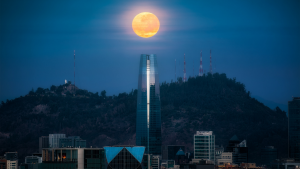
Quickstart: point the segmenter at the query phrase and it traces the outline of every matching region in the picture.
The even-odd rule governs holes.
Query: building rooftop
[[[213,131],[197,131],[195,135],[201,135],[206,136],[214,134],[213,133]]]
[[[180,148],[176,154],[177,155],[185,155],[185,154],[181,148]]]
[[[117,154],[124,148],[126,148],[141,164],[142,160],[145,151],[145,147],[140,146],[128,147],[122,147],[111,146],[107,147],[104,147],[107,161],[109,164]]]
[[[229,140],[232,141],[239,141],[238,137],[235,135]]]

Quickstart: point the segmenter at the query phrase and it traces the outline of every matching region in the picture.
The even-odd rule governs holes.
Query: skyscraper
[[[137,110],[136,127],[136,146],[146,146],[145,154],[161,155],[161,118],[160,89],[158,77],[158,73],[157,58],[155,54],[142,54],[140,57],[140,62],[138,82]]]
[[[288,128],[289,152],[289,156],[290,158],[294,158],[296,161],[300,161],[300,97],[294,97],[293,100],[288,102]]]

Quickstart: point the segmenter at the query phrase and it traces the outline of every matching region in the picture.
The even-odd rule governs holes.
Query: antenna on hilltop
[[[185,53],[184,56],[184,77],[183,81],[186,82],[186,66],[185,57]]]
[[[75,87],[75,49],[74,51],[74,91],[75,93],[76,88]],[[76,94],[74,94],[74,95],[75,95]]]
[[[212,67],[212,63],[211,50],[210,51],[210,73],[213,74]]]
[[[203,74],[202,60],[202,51],[201,49],[200,59],[200,63],[199,72],[199,76],[202,76]]]
[[[175,61],[175,83],[177,81],[176,76],[176,58]]]
[[[194,61],[193,64],[193,77],[195,77],[194,74]]]

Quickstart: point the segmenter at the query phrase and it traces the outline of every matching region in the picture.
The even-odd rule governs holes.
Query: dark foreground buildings
[[[295,159],[295,161],[300,161],[300,97],[294,97],[293,100],[288,102],[288,129],[289,141],[288,145],[289,149],[289,157]]]
[[[271,168],[271,163],[277,159],[278,159],[278,150],[272,146],[265,146],[261,151],[260,157],[261,161],[261,164],[265,165],[267,168]]]
[[[95,168],[102,169],[106,169],[106,161],[105,150],[102,148],[48,148],[42,150],[42,161],[44,162],[37,164],[30,164],[35,166],[34,167],[34,168],[41,169],[58,169],[56,168],[65,169],[75,168],[80,169],[90,169]],[[24,165],[23,169],[26,169],[26,165]]]
[[[240,141],[236,135],[234,135],[229,141],[229,143],[227,147],[226,148],[226,152],[232,152],[232,163],[240,165],[242,163],[248,163],[248,148],[246,142],[246,140]]]
[[[177,152],[181,149],[184,153],[185,149],[185,146],[181,145],[165,145],[167,146],[162,146],[162,160],[175,160],[175,159]]]
[[[161,155],[161,112],[160,107],[161,109],[160,98],[160,90],[158,77],[158,73],[157,58],[155,54],[146,55],[148,54],[142,54],[140,57],[140,61],[138,83],[137,110],[136,127],[136,146],[142,146],[146,147],[145,154]]]

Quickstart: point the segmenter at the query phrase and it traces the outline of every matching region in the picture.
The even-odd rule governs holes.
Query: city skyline
[[[300,116],[300,49],[300,1],[243,1],[235,0],[227,2],[219,0],[215,1],[142,1],[135,0],[123,1],[88,1],[59,2],[34,0],[30,2],[0,2],[0,164],[0,168],[22,169],[31,168],[76,168],[81,169],[96,168],[119,169],[117,168],[158,169],[202,168],[211,169],[280,169],[300,168],[299,122]]]

